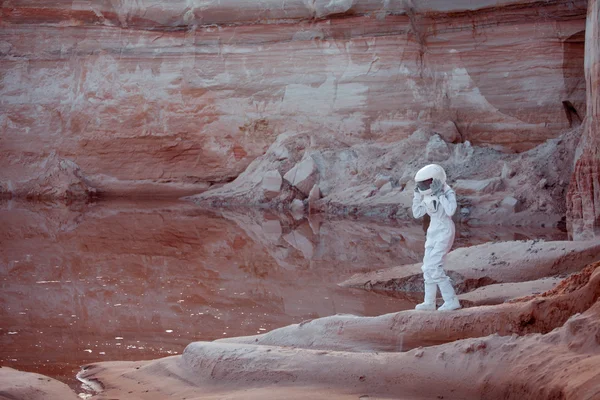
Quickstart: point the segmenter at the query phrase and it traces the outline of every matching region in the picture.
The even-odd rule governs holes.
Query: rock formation
[[[488,243],[476,246],[458,248],[448,254],[445,268],[454,283],[457,293],[469,292],[480,287],[492,284],[531,281],[547,277],[576,272],[589,263],[600,260],[600,244],[595,241],[584,242],[554,241],[550,242],[528,241],[508,242]],[[363,274],[358,274],[341,283],[341,286],[367,289],[415,292],[422,291],[423,285],[421,263],[409,264]]]
[[[1,130],[0,185],[6,187],[34,176],[33,166],[52,152],[77,164],[101,195],[177,196],[201,192],[235,179],[283,135],[309,135],[306,150],[331,150],[348,157],[340,162],[353,163],[352,153],[365,144],[383,148],[396,144],[421,128],[440,135],[425,151],[429,160],[440,160],[449,155],[444,143],[463,142],[510,151],[524,151],[555,137],[585,117],[585,82],[583,70],[586,1],[462,1],[449,3],[445,1],[324,0],[212,1],[199,2],[159,1],[105,3],[61,1],[51,3],[34,0],[23,2],[3,2],[0,11]],[[276,157],[286,158],[285,148]],[[320,187],[324,197],[331,192]],[[355,172],[363,174],[361,164]]]
[[[581,154],[577,160],[570,186],[567,200],[568,208],[569,230],[575,238],[587,238],[600,237],[600,2],[596,0],[589,0],[586,30],[585,51],[585,73],[587,88],[587,108],[584,123],[584,130],[580,146]]]
[[[444,143],[446,160],[436,159],[447,171],[451,184],[456,190],[461,208],[455,219],[470,224],[549,226],[562,225],[566,211],[565,196],[571,173],[576,144],[582,131],[580,126],[556,138],[525,152],[517,154],[506,154],[493,149],[473,146],[468,142],[454,144],[443,142],[439,135],[429,130],[419,129],[405,139],[385,145],[369,142],[339,149],[341,143],[326,138],[311,147],[311,137],[307,135],[281,135],[263,156],[257,158],[234,182],[190,198],[200,205],[274,208],[281,209],[288,208],[294,199],[305,200],[312,184],[318,184],[321,199],[311,201],[311,210],[331,214],[376,216],[382,218],[413,218],[410,211],[413,185],[412,178],[418,169],[429,162],[427,149]],[[277,173],[291,177],[298,167],[308,163],[305,177],[302,188],[286,187],[275,197],[266,195],[260,178]],[[282,153],[287,154],[285,159],[278,157]]]

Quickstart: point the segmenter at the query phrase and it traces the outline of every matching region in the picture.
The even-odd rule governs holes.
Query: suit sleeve
[[[457,207],[456,196],[454,191],[450,187],[446,185],[445,189],[443,194],[439,196],[439,200],[445,212],[448,216],[452,216],[455,214]],[[413,211],[414,209],[414,203],[413,205]]]
[[[412,210],[414,218],[419,218],[425,215],[426,211],[425,207],[422,203],[422,196],[419,192],[414,192],[412,207]]]

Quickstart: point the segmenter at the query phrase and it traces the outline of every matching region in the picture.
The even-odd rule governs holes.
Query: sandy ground
[[[509,300],[530,295],[534,295],[543,293],[553,288],[563,280],[557,277],[549,277],[531,281],[515,283],[506,283],[494,284],[482,287],[470,292],[459,295],[460,301],[463,307],[469,307],[487,305],[500,304]]]

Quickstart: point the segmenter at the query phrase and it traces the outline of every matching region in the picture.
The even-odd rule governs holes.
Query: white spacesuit
[[[446,183],[446,175],[444,170],[440,165],[430,164],[419,170],[415,176],[416,185],[413,200],[412,210],[415,218],[420,218],[426,213],[432,218],[426,235],[425,252],[422,269],[425,283],[424,292],[425,290],[424,302],[415,306],[416,310],[436,310],[436,301],[437,287],[439,286],[444,303],[439,309],[440,311],[457,309],[461,307],[449,277],[446,274],[443,268],[446,254],[450,251],[455,237],[455,227],[451,217],[455,213],[457,206],[455,193]]]

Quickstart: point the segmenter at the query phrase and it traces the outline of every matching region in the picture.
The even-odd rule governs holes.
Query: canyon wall
[[[124,1],[114,2],[68,1],[45,2],[30,0],[2,2],[0,21],[0,191],[36,197],[47,163],[73,162],[78,173],[74,183],[79,194],[177,196],[199,192],[234,179],[280,138],[302,136],[310,147],[338,151],[368,144],[383,147],[398,144],[419,129],[438,134],[444,142],[490,147],[501,152],[523,152],[578,125],[585,117],[584,38],[587,1],[446,1],[329,0],[201,1]],[[452,179],[468,179],[473,174],[455,174]]]
[[[590,0],[589,5],[586,31],[585,72],[587,87],[587,109],[584,130],[580,146],[582,154],[577,162],[568,194],[568,214],[570,230],[574,238],[584,238],[600,237],[600,2],[596,0]]]

